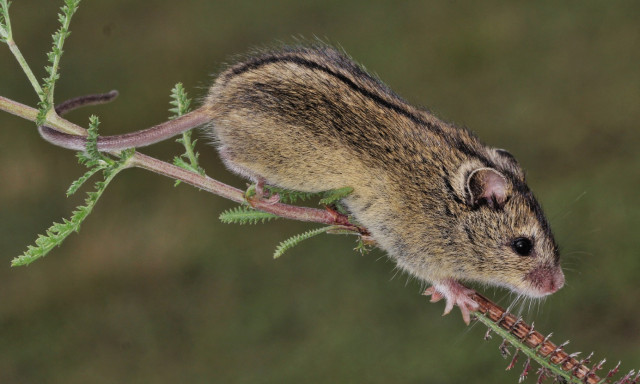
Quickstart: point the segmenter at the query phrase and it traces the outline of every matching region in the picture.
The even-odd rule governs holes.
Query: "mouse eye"
[[[531,253],[533,246],[531,239],[524,237],[519,237],[514,240],[511,245],[513,249],[518,255],[523,256],[529,256]]]

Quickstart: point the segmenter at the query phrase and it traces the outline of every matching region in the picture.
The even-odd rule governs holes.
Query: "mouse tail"
[[[154,126],[147,129],[120,135],[98,137],[97,146],[99,151],[120,151],[126,149],[147,146],[167,139],[212,120],[209,112],[204,108],[200,108],[180,117]],[[42,138],[54,145],[69,149],[80,151],[85,149],[87,141],[86,137],[64,133],[47,126],[39,126],[38,130]]]

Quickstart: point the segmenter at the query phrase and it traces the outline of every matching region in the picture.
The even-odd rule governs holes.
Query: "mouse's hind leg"
[[[253,198],[272,204],[278,203],[280,198],[277,193],[271,194],[268,197],[264,187],[267,185],[267,180],[263,177],[244,167],[243,167],[234,161],[230,151],[223,146],[218,149],[220,157],[225,165],[230,171],[248,179],[254,183],[255,187],[255,196],[251,197],[247,197],[248,203]]]

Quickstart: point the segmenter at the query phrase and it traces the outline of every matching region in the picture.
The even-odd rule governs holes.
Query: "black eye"
[[[512,247],[517,254],[521,256],[529,256],[532,250],[533,246],[532,242],[529,238],[521,237],[520,237],[515,239],[512,243]]]

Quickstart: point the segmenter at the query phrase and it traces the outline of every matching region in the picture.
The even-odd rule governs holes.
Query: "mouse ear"
[[[508,191],[508,186],[506,178],[499,172],[492,168],[480,168],[471,172],[467,179],[466,187],[470,197],[469,201],[471,205],[475,206],[485,204],[491,208],[495,209],[502,208],[507,199]]]

